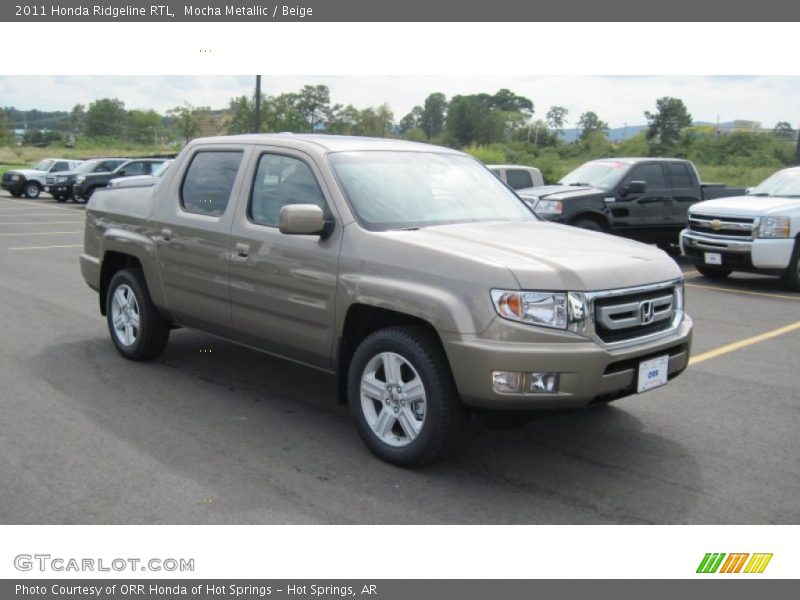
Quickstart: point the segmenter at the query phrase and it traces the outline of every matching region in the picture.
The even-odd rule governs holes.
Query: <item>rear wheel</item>
[[[170,323],[159,314],[151,299],[141,269],[125,269],[115,273],[109,284],[106,300],[107,323],[113,343],[123,357],[133,360],[144,360],[154,358],[162,352],[168,341],[170,330]]]
[[[458,396],[447,361],[435,336],[421,327],[404,326],[380,330],[367,337],[353,354],[348,373],[348,401],[359,434],[373,453],[385,461],[401,466],[418,466],[430,463],[450,453],[458,443],[466,422],[466,412]]]
[[[699,273],[705,277],[711,279],[719,280],[723,279],[727,277],[732,273],[731,269],[712,267],[707,266],[703,265],[697,265],[696,268]]]

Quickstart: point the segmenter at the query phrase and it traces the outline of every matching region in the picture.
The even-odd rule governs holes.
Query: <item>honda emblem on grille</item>
[[[646,325],[652,322],[654,318],[654,307],[653,302],[649,300],[645,300],[640,303],[640,320],[643,325]]]

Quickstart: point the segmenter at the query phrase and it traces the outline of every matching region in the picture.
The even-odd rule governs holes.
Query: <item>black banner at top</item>
[[[12,0],[0,3],[0,22],[105,22],[116,21],[139,22],[286,22],[566,22],[783,22],[800,20],[800,3],[783,0],[761,0],[757,3],[725,2],[718,0],[557,0],[467,0],[297,0],[285,2],[246,0],[79,0]],[[635,37],[643,35],[641,31],[627,30],[616,33]]]

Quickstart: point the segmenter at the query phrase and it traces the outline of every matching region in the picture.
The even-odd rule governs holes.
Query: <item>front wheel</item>
[[[606,232],[605,228],[598,222],[594,220],[590,219],[579,219],[571,223],[571,225],[582,229],[599,232]]]
[[[795,248],[791,258],[790,263],[783,275],[782,279],[787,288],[793,291],[800,291],[800,241],[795,242]]]
[[[40,185],[36,182],[29,182],[24,186],[23,192],[26,198],[31,199],[36,199],[39,197],[41,190]]]
[[[351,361],[348,373],[348,402],[360,436],[373,453],[387,462],[401,466],[418,466],[434,462],[451,452],[458,443],[466,423],[466,412],[458,396],[447,361],[436,337],[421,327],[405,326],[380,330],[370,335],[360,344]]]
[[[170,330],[170,323],[163,318],[151,300],[142,271],[137,269],[125,269],[115,273],[109,284],[106,300],[107,323],[113,343],[123,357],[133,360],[144,360],[154,358],[162,352],[168,341]]]
[[[731,269],[712,267],[700,265],[697,265],[696,268],[699,273],[705,277],[711,279],[719,280],[723,279],[727,277],[732,273]]]

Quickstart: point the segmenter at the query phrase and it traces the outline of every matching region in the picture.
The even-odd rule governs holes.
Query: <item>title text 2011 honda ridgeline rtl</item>
[[[136,360],[153,358],[163,350],[174,325],[190,327],[339,375],[341,399],[349,403],[360,435],[375,454],[395,464],[420,465],[442,456],[455,445],[470,409],[537,409],[596,405],[662,385],[687,367],[693,324],[684,311],[682,274],[676,264],[657,248],[603,234],[541,221],[485,167],[471,157],[449,149],[407,142],[336,136],[275,134],[200,139],[189,143],[156,187],[98,191],[87,206],[82,276],[98,293],[114,345],[124,357]]]

